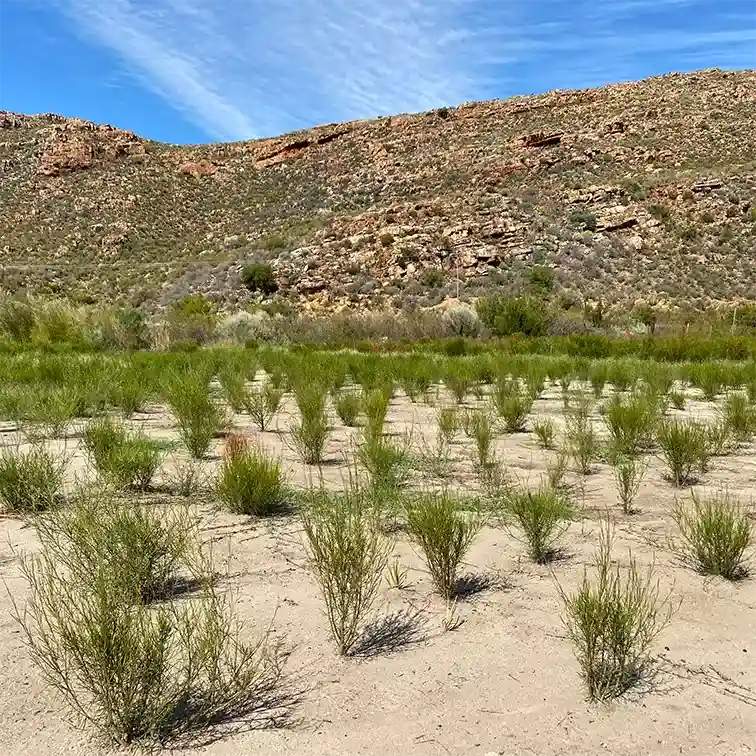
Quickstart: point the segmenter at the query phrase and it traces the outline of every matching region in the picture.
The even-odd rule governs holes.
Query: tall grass
[[[692,492],[692,501],[689,506],[678,501],[673,510],[673,516],[677,524],[682,540],[678,550],[685,559],[705,574],[717,575],[732,581],[745,576],[748,568],[747,550],[752,540],[753,532],[752,509],[744,506],[734,497],[725,492],[705,497]]]
[[[606,701],[620,696],[642,679],[649,666],[651,645],[670,620],[675,609],[668,597],[660,599],[660,585],[654,576],[653,565],[644,571],[638,565],[631,552],[625,570],[612,559],[613,533],[606,524],[601,531],[596,561],[596,576],[592,581],[585,572],[581,585],[573,593],[567,593],[558,586],[564,609],[562,618],[574,648],[589,699],[595,701]]]
[[[410,537],[422,552],[436,590],[445,598],[455,598],[457,591],[457,575],[459,567],[481,527],[481,520],[476,513],[465,510],[460,499],[447,492],[431,492],[418,495],[407,503],[407,529]]]
[[[358,493],[332,494],[322,492],[314,494],[301,514],[310,560],[324,598],[329,625],[340,654],[348,654],[358,641],[364,623],[377,595],[390,552],[390,545],[382,534],[374,511]]]

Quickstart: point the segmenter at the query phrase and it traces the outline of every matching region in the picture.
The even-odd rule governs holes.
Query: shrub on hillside
[[[266,263],[251,263],[244,266],[241,272],[241,278],[242,282],[247,289],[252,292],[258,292],[264,295],[269,295],[275,293],[278,289],[278,285],[275,279],[274,273],[271,265]]]

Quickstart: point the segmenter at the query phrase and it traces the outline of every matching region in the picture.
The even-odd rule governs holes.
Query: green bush
[[[542,301],[536,298],[522,296],[518,297],[495,296],[479,299],[476,305],[477,311],[482,323],[497,336],[505,336],[519,334],[531,337],[545,336],[548,332],[549,316],[546,307]]]
[[[269,295],[278,291],[278,286],[271,264],[257,262],[245,265],[242,270],[241,275],[242,282],[247,289],[252,292],[259,292],[265,295]]]
[[[279,463],[260,450],[249,447],[245,447],[234,453],[227,453],[224,457],[216,483],[216,491],[219,499],[231,513],[255,516],[265,516],[274,514],[282,509],[286,502],[284,482]]]
[[[639,681],[647,673],[650,659],[649,652],[654,640],[671,619],[674,609],[668,598],[660,601],[660,589],[651,568],[645,573],[641,571],[631,554],[625,571],[612,558],[612,534],[607,525],[602,528],[596,563],[596,577],[594,582],[585,573],[582,583],[575,592],[568,594],[559,588],[564,608],[563,621],[573,645],[590,701],[604,701],[619,697]]]
[[[660,448],[660,454],[668,469],[673,483],[677,486],[689,485],[695,481],[697,473],[705,469],[709,454],[709,443],[705,427],[697,423],[679,420],[668,420],[660,424],[657,431],[657,441]]]
[[[26,452],[6,449],[0,453],[0,505],[5,513],[13,514],[38,512],[51,508],[56,504],[62,485],[65,466],[65,461],[42,447],[35,447]]]
[[[390,551],[390,545],[382,535],[374,510],[364,500],[359,493],[335,494],[321,492],[314,495],[304,508],[302,518],[311,563],[323,594],[330,627],[340,654],[349,654],[359,638],[362,627],[377,596]]]
[[[455,598],[457,591],[457,571],[481,526],[480,518],[474,513],[464,511],[460,500],[447,492],[421,494],[410,501],[407,508],[407,529],[410,537],[423,553],[435,587],[441,595],[447,598]]]
[[[350,427],[355,427],[362,408],[362,401],[359,395],[355,392],[351,390],[338,391],[334,398],[334,408],[339,418],[344,425]]]
[[[742,506],[737,499],[724,492],[702,498],[692,491],[692,507],[678,502],[675,506],[673,514],[683,540],[679,550],[684,558],[705,574],[716,575],[732,580],[745,576],[747,569],[746,552],[752,539],[753,527],[750,508]]]
[[[531,559],[541,565],[549,561],[555,556],[554,544],[567,527],[575,512],[571,502],[562,494],[550,488],[542,488],[535,491],[514,491],[509,494],[505,502],[505,511],[516,522],[528,544]]]

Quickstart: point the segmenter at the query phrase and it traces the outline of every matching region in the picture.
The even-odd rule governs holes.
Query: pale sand
[[[413,619],[405,646],[370,657],[342,659],[334,652],[317,586],[308,568],[296,517],[258,523],[204,509],[205,537],[214,540],[216,553],[231,554],[231,582],[239,591],[239,612],[251,637],[273,623],[273,636],[292,650],[287,665],[294,686],[304,689],[288,726],[280,729],[240,729],[212,743],[180,752],[221,756],[283,754],[302,756],[368,755],[505,754],[513,756],[687,754],[735,756],[756,753],[756,578],[736,583],[707,579],[678,563],[667,547],[667,534],[672,532],[668,510],[678,492],[663,478],[661,463],[654,457],[637,501],[640,513],[627,517],[618,510],[611,468],[603,463],[573,491],[584,518],[571,526],[562,541],[571,558],[553,565],[553,575],[567,589],[579,581],[595,550],[600,513],[609,506],[617,518],[617,556],[624,560],[628,546],[642,565],[655,561],[663,591],[672,587],[682,605],[654,647],[665,657],[652,684],[606,707],[586,703],[571,647],[561,623],[558,592],[550,569],[527,562],[522,544],[502,529],[484,528],[471,551],[464,572],[490,577],[492,585],[457,605],[463,624],[451,633],[443,631],[444,603],[432,594],[427,573],[405,538],[400,536],[395,550],[409,569],[410,588],[400,591],[385,586],[374,613],[405,612]],[[29,661],[19,629],[11,618],[9,593],[23,603],[25,590],[14,551],[34,548],[34,534],[21,520],[0,520],[0,571],[9,591],[0,593],[0,755],[5,756],[110,753],[66,721],[66,710]],[[748,501],[756,490],[756,444],[715,460],[703,482],[703,488],[727,487]],[[539,450],[531,433],[499,437],[497,447],[512,473],[535,484],[553,453]],[[408,422],[427,433],[435,410],[398,398],[392,402],[389,429],[401,433]],[[303,469],[278,433],[257,434],[239,417],[236,422],[282,456],[293,484],[304,485],[317,474]],[[349,431],[338,426],[323,473],[328,486],[341,486],[347,469],[341,460]],[[172,437],[170,419],[157,408],[133,421],[157,436]],[[561,416],[559,393],[553,389],[535,405],[535,415]],[[75,453],[70,470],[82,476],[85,465],[76,437],[67,439],[66,447]],[[713,406],[693,401],[685,414],[711,416]],[[458,462],[458,473],[466,488],[472,481],[468,462]],[[280,413],[278,426],[285,429],[289,412]],[[582,480],[570,472],[571,483]]]

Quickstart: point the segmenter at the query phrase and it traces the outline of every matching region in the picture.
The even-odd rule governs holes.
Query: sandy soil
[[[640,513],[624,517],[618,508],[611,467],[601,463],[589,477],[568,474],[582,516],[562,538],[569,557],[547,569],[526,561],[523,545],[504,529],[484,528],[471,551],[465,568],[484,588],[457,605],[462,625],[450,633],[443,629],[445,604],[433,595],[422,562],[402,536],[395,549],[409,570],[410,586],[402,591],[385,586],[375,610],[376,620],[391,614],[397,642],[344,660],[334,652],[316,582],[308,570],[296,517],[260,523],[203,508],[204,535],[231,555],[231,582],[239,591],[239,611],[251,635],[273,623],[273,635],[292,650],[287,665],[293,686],[303,690],[288,726],[277,729],[240,728],[204,746],[182,753],[220,756],[286,754],[301,756],[487,754],[554,756],[564,754],[689,754],[733,756],[756,753],[756,579],[736,583],[706,579],[679,563],[667,547],[669,508],[678,492],[664,479],[661,463],[654,457],[637,501]],[[608,506],[617,518],[618,556],[623,559],[629,546],[641,565],[655,561],[663,589],[673,588],[682,605],[656,644],[662,657],[651,685],[606,707],[586,703],[572,649],[560,621],[560,604],[555,580],[568,588],[578,583],[595,550],[600,515]],[[34,534],[21,520],[0,520],[0,573],[9,591],[0,593],[0,755],[98,754],[108,752],[67,721],[65,709],[29,661],[18,628],[10,616],[11,596],[23,603],[25,592],[16,553],[34,547]],[[756,444],[714,460],[703,487],[726,487],[747,500],[756,492]],[[535,484],[554,453],[540,451],[531,432],[497,438],[497,450],[513,475]],[[389,429],[394,432],[430,433],[435,409],[398,397],[392,402]],[[317,470],[302,468],[280,432],[256,433],[242,417],[235,422],[281,456],[292,483],[301,486],[317,478]],[[337,425],[322,472],[326,485],[341,487],[347,471],[343,455],[349,448],[349,430]],[[133,420],[154,436],[174,437],[170,419],[156,406]],[[469,442],[460,433],[456,466],[460,485],[470,488]],[[562,418],[559,391],[552,389],[535,405],[534,414]],[[76,435],[57,443],[71,451],[70,475],[87,474]],[[684,412],[711,416],[713,406],[694,400]],[[276,421],[285,430],[293,407],[287,405]],[[205,462],[209,475],[218,460]]]

